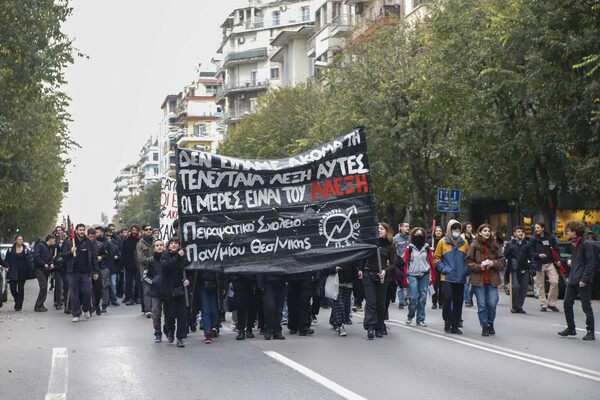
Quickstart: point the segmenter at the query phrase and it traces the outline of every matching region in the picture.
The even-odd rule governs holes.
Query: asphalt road
[[[419,398],[470,399],[492,398],[503,399],[600,399],[600,342],[582,342],[584,321],[580,306],[576,302],[577,337],[561,338],[555,333],[564,327],[563,313],[540,312],[536,299],[528,298],[525,305],[526,315],[509,314],[506,294],[500,293],[495,336],[483,338],[477,320],[476,307],[464,309],[464,336],[444,334],[440,310],[427,309],[426,328],[405,325],[407,309],[399,310],[393,303],[390,308],[389,335],[369,342],[361,325],[362,313],[355,313],[353,325],[347,326],[348,337],[340,337],[328,326],[329,310],[321,310],[313,338],[286,334],[286,341],[266,341],[260,337],[237,342],[228,321],[223,324],[222,336],[205,345],[199,332],[190,334],[183,349],[166,342],[154,344],[152,322],[140,314],[139,306],[110,307],[108,314],[75,323],[63,311],[31,312],[37,291],[35,281],[28,281],[24,311],[12,312],[14,304],[10,299],[0,311],[0,399],[160,399],[179,398],[196,399],[233,398],[256,399],[346,399]],[[594,300],[595,317],[599,320],[600,302]],[[50,295],[45,305],[51,306]]]

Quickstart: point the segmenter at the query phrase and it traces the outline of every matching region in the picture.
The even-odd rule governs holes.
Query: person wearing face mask
[[[486,224],[482,224],[477,230],[475,239],[473,243],[470,247],[466,258],[466,262],[471,271],[470,280],[477,301],[479,322],[482,328],[482,336],[495,335],[494,323],[496,312],[496,307],[499,299],[497,288],[501,282],[499,271],[504,268],[504,257],[498,243],[492,236],[492,230],[490,225]]]
[[[359,279],[363,280],[364,291],[366,303],[363,324],[364,328],[367,332],[368,339],[379,338],[387,333],[384,321],[385,315],[385,304],[387,289],[387,284],[386,275],[391,274],[396,265],[395,260],[395,249],[393,243],[393,235],[391,229],[387,223],[381,222],[378,227],[379,239],[378,246],[380,249],[379,261],[377,253],[368,258],[364,267],[360,269],[358,273]],[[379,269],[380,264],[382,269]]]
[[[435,272],[432,252],[429,244],[425,242],[425,230],[422,228],[414,228],[410,234],[410,242],[404,254],[405,270],[407,274],[408,287],[409,309],[406,321],[406,325],[410,325],[416,313],[417,321],[417,326],[426,327],[425,318],[425,309],[428,291],[428,285],[432,285],[435,280]]]
[[[153,249],[154,253],[148,261],[143,272],[143,279],[145,283],[149,285],[149,294],[151,298],[152,305],[151,314],[153,322],[155,340],[156,344],[162,342],[161,322],[161,318],[163,306],[163,301],[160,293],[162,281],[162,267],[161,258],[165,248],[163,240],[158,239],[153,242]]]
[[[452,219],[448,222],[447,229],[447,234],[443,240],[439,242],[434,253],[433,262],[436,269],[442,276],[439,278],[443,280],[442,289],[443,309],[444,329],[446,333],[463,334],[459,327],[461,317],[464,291],[464,286],[466,278],[469,274],[469,270],[464,261],[469,249],[468,243],[460,236],[461,232],[461,225],[459,221]]]

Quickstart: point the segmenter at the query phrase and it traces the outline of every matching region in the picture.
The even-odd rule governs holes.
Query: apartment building
[[[271,45],[271,41],[283,31],[297,31],[311,22],[311,8],[313,1],[300,0],[263,2],[249,0],[249,6],[234,10],[221,25],[223,36],[215,58],[217,69],[216,77],[224,82],[215,99],[224,112],[220,130],[225,131],[228,126],[235,125],[246,115],[250,114],[254,111],[258,97],[269,89],[282,85],[281,72],[281,60],[277,58],[273,60],[271,58],[279,49]],[[285,79],[292,79],[290,74]]]

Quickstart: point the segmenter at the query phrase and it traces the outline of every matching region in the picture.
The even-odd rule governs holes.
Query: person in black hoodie
[[[530,272],[529,262],[531,249],[528,239],[524,237],[523,227],[516,225],[513,231],[513,236],[507,244],[505,248],[504,254],[507,265],[508,273],[512,275],[512,313],[526,313],[523,306],[527,294]]]
[[[148,262],[143,273],[143,279],[150,287],[150,295],[152,303],[152,317],[154,330],[155,340],[156,343],[162,342],[161,322],[161,318],[163,307],[163,301],[161,298],[162,272],[162,267],[161,258],[164,251],[164,242],[159,239],[154,241],[153,245],[154,253]]]
[[[48,276],[54,267],[53,260],[53,248],[55,244],[55,236],[51,235],[47,235],[44,242],[40,241],[34,246],[33,258],[35,269],[35,276],[39,284],[39,293],[35,304],[34,311],[39,312],[49,311],[44,305],[47,296],[48,282]]]
[[[184,264],[185,260],[184,256],[184,252],[180,247],[180,243],[178,238],[174,237],[168,240],[168,250],[162,254],[160,261],[162,265],[161,280],[162,278],[160,296],[164,300],[163,304],[168,334],[168,342],[173,343],[175,334],[177,339],[177,347],[185,347],[183,340],[187,335],[188,329],[184,287],[189,286],[189,281],[183,277]],[[175,333],[175,321],[177,321],[177,330]]]
[[[237,315],[236,329],[238,330],[238,334],[235,340],[243,340],[246,338],[253,338],[256,336],[251,332],[256,318],[257,310],[257,303],[255,293],[256,287],[256,282],[253,275],[232,274],[229,278],[234,295],[233,300],[236,305]]]
[[[139,232],[139,225],[132,225],[128,237],[123,240],[121,255],[122,266],[125,270],[125,281],[126,286],[124,303],[129,306],[135,304],[137,299],[140,284],[139,280],[138,265],[136,257],[136,250],[137,244],[140,239]]]
[[[563,306],[567,327],[566,329],[557,333],[561,336],[572,336],[576,335],[573,307],[575,298],[579,293],[582,308],[586,316],[586,323],[587,333],[582,339],[587,341],[595,340],[594,327],[594,316],[591,301],[591,293],[595,264],[594,245],[583,237],[585,230],[585,225],[579,221],[569,221],[565,226],[565,231],[571,242],[571,248],[572,252],[568,262],[571,269],[565,293]]]
[[[350,304],[353,287],[353,283],[356,277],[358,277],[358,271],[361,264],[359,261],[339,265],[324,272],[328,275],[338,274],[339,284],[339,290],[337,299],[333,301],[333,307],[332,311],[333,321],[333,326],[340,336],[346,336],[345,323],[350,320]]]
[[[276,340],[285,340],[285,336],[281,333],[282,329],[281,325],[283,308],[285,301],[286,282],[283,276],[271,274],[259,274],[257,277],[257,287],[263,292],[264,325],[263,327],[265,340],[275,339]]]
[[[22,235],[16,235],[13,246],[7,251],[5,256],[6,272],[6,277],[10,286],[10,290],[15,302],[14,311],[21,311],[24,299],[24,288],[26,280],[34,268],[32,252],[23,244],[24,240]]]
[[[78,322],[82,311],[86,318],[90,318],[91,298],[91,290],[92,286],[90,276],[96,281],[99,276],[99,272],[95,246],[92,243],[85,235],[85,224],[78,224],[76,227],[76,235],[72,240],[68,240],[63,247],[63,258],[67,264],[66,268],[70,291],[71,311],[73,317],[72,322]],[[83,299],[83,304],[80,303],[80,293]]]
[[[363,280],[363,284],[366,303],[365,308],[365,317],[363,321],[364,328],[367,332],[368,339],[373,339],[375,336],[379,338],[388,333],[387,332],[384,321],[386,309],[385,304],[387,289],[387,283],[386,276],[392,274],[396,264],[395,256],[396,252],[393,243],[393,235],[388,223],[381,222],[378,227],[379,239],[378,246],[380,250],[380,257],[378,261],[377,252],[368,258],[364,267],[358,272],[359,278]],[[379,265],[383,269],[379,273]]]
[[[300,336],[306,336],[314,333],[314,329],[310,328],[311,322],[311,309],[310,298],[312,293],[311,276],[311,272],[304,272],[292,274],[288,276],[288,290],[287,295],[288,317],[288,327],[290,330],[290,334],[294,334],[299,333]]]

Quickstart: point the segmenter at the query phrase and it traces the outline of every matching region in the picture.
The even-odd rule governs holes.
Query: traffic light
[[[118,222],[121,223],[122,223],[122,217],[118,217]]]

